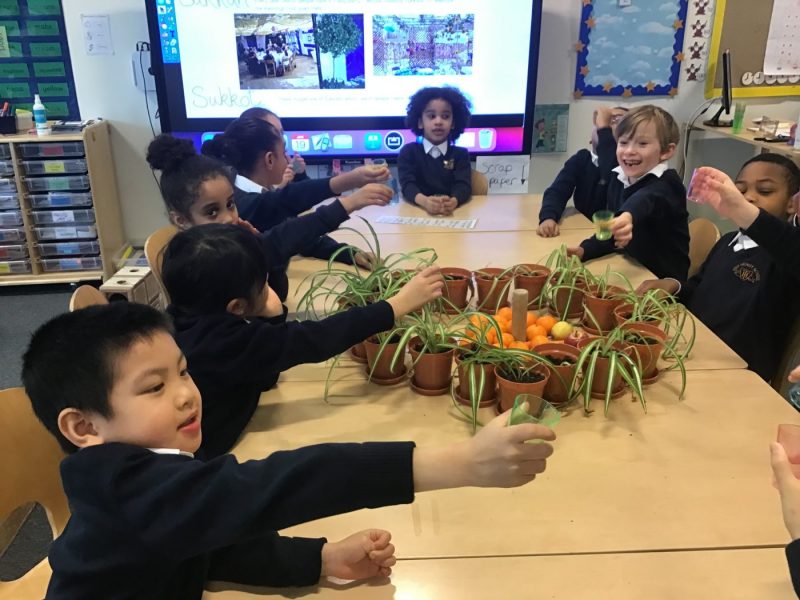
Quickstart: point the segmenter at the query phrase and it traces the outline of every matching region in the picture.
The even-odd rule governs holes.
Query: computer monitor
[[[245,0],[146,0],[148,20],[162,131],[193,138],[196,143],[222,130],[248,107],[261,106],[273,111],[283,120],[288,152],[299,152],[312,162],[333,158],[374,156],[393,157],[403,145],[417,139],[404,123],[409,96],[424,86],[457,86],[473,103],[471,124],[456,143],[474,154],[526,154],[530,153],[536,88],[542,0],[482,0],[397,2],[392,0]]]
[[[732,126],[732,120],[719,120],[723,112],[730,118],[733,101],[732,102],[732,95],[731,58],[729,48],[722,53],[722,68],[723,80],[722,87],[721,106],[715,115],[710,119],[704,122],[705,125],[715,127],[728,127]]]

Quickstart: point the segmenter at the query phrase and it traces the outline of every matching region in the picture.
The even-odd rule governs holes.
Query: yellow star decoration
[[[673,29],[678,30],[684,27],[683,21],[680,19],[676,19],[673,24]]]
[[[678,92],[678,88],[676,87],[671,87],[668,93],[669,96],[674,97]]]
[[[590,70],[588,66],[584,66],[580,68],[580,71],[581,75],[585,77],[586,76],[589,74]]]
[[[609,82],[605,82],[607,83],[604,83],[602,87],[603,87],[604,92],[609,93],[614,86],[613,83]]]
[[[677,62],[681,62],[684,60],[685,56],[683,52],[679,52],[674,56],[674,60]]]
[[[582,97],[583,93],[581,90],[575,90],[573,94],[574,98],[578,99]]]
[[[585,22],[585,23],[589,29],[593,29],[595,26],[596,22],[594,18],[593,17],[589,17]]]
[[[626,87],[622,95],[622,96],[627,98],[628,97],[632,97],[632,90],[629,86],[627,89]]]
[[[579,53],[583,51],[585,49],[586,45],[580,41],[574,44],[574,46],[575,50]]]
[[[645,86],[648,92],[653,92],[655,85],[652,81],[649,81]]]

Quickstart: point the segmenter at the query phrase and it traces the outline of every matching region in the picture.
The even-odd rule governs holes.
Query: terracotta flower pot
[[[405,377],[406,369],[403,358],[399,359],[393,370],[390,367],[393,357],[398,348],[398,343],[387,343],[379,357],[380,344],[375,337],[364,341],[364,344],[367,356],[367,371],[368,377],[371,373],[370,381],[383,385],[391,385],[399,382]]]
[[[351,347],[349,351],[352,359],[357,362],[362,363],[367,363],[367,357],[366,352],[363,341]]]
[[[456,357],[457,371],[459,379],[459,384],[456,390],[457,401],[466,405],[471,406],[469,389],[469,375],[470,371],[475,370],[475,375],[476,383],[479,383],[480,378],[479,368],[483,370],[485,380],[483,391],[479,398],[479,406],[482,407],[490,406],[496,402],[496,379],[494,371],[494,365],[490,364],[479,364],[471,363],[465,366],[461,361],[457,355]]]
[[[574,288],[561,288],[556,290],[552,299],[552,308],[559,319],[574,319],[582,317],[583,313],[583,305],[585,293],[583,282],[575,282]]]
[[[450,387],[454,349],[438,353],[421,353],[417,350],[421,345],[420,339],[416,337],[409,341],[408,348],[413,361],[412,387],[414,391],[423,395],[441,395],[447,393]]]
[[[643,382],[652,383],[658,376],[657,364],[663,350],[667,334],[657,326],[642,322],[631,322],[621,325],[624,330],[638,333],[640,336],[654,340],[653,344],[644,344],[633,342],[629,340],[627,342],[633,349],[633,353],[632,357],[639,365],[642,372],[642,376]]]
[[[544,365],[537,365],[530,371],[540,377],[539,381],[533,382],[518,382],[510,380],[503,376],[502,366],[495,367],[495,375],[497,379],[498,387],[497,395],[499,405],[497,410],[501,413],[512,408],[517,395],[522,394],[531,394],[537,396],[542,397],[550,376],[549,369]]]
[[[603,357],[597,357],[593,379],[591,383],[591,396],[594,398],[605,398],[607,387],[610,363],[610,359]],[[611,385],[612,393],[612,397],[618,397],[624,390],[625,385],[619,372],[616,372],[613,376]],[[588,338],[578,343],[578,349],[580,350],[596,338]],[[624,351],[625,347],[623,344],[616,344],[613,348]],[[626,352],[629,356],[632,352],[631,348]],[[584,376],[586,375],[586,371],[584,371]]]
[[[600,333],[607,332],[614,328],[616,324],[614,310],[625,301],[618,296],[625,293],[623,289],[615,286],[607,286],[605,298],[597,296],[598,290],[597,286],[592,286],[587,290],[583,301],[585,312],[583,319],[583,324],[593,330],[599,330]]]
[[[445,279],[445,286],[443,290],[443,298],[449,301],[459,309],[463,309],[467,307],[470,299],[474,294],[474,285],[472,281],[472,272],[466,269],[451,267],[441,268],[441,272]]]
[[[614,316],[617,326],[622,325],[628,321],[631,317],[633,312],[633,305],[629,303],[624,303],[617,306],[614,310]]]
[[[536,264],[520,264],[515,267],[514,286],[515,289],[524,289],[528,292],[529,306],[538,306],[541,293],[551,272],[547,267]]]
[[[566,404],[569,400],[571,389],[577,366],[577,362],[580,352],[577,348],[566,344],[549,343],[536,346],[536,352],[556,364],[547,366],[551,373],[544,390],[544,398],[556,406]],[[562,365],[557,363],[565,359],[571,359],[571,364]]]
[[[477,306],[478,310],[491,311],[496,311],[501,307],[508,306],[508,299],[507,299],[511,275],[508,273],[503,274],[506,269],[494,268],[485,268],[474,272],[477,289],[478,299]]]

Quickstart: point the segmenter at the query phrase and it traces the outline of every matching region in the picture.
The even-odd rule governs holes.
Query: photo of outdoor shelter
[[[474,14],[450,14],[446,15],[377,15],[373,17],[373,54],[374,74],[399,76],[414,75],[468,75],[472,73],[472,63],[474,28]]]
[[[363,14],[234,14],[240,85],[241,89],[295,89],[364,88],[365,82]]]

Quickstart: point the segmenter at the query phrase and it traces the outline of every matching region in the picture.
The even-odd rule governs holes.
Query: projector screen
[[[201,139],[221,130],[248,107],[263,106],[278,114],[284,125],[288,149],[312,158],[395,155],[404,144],[417,139],[403,124],[409,97],[421,87],[449,85],[457,87],[473,102],[471,125],[456,142],[474,154],[530,153],[542,0],[245,0],[146,0],[162,130]]]

